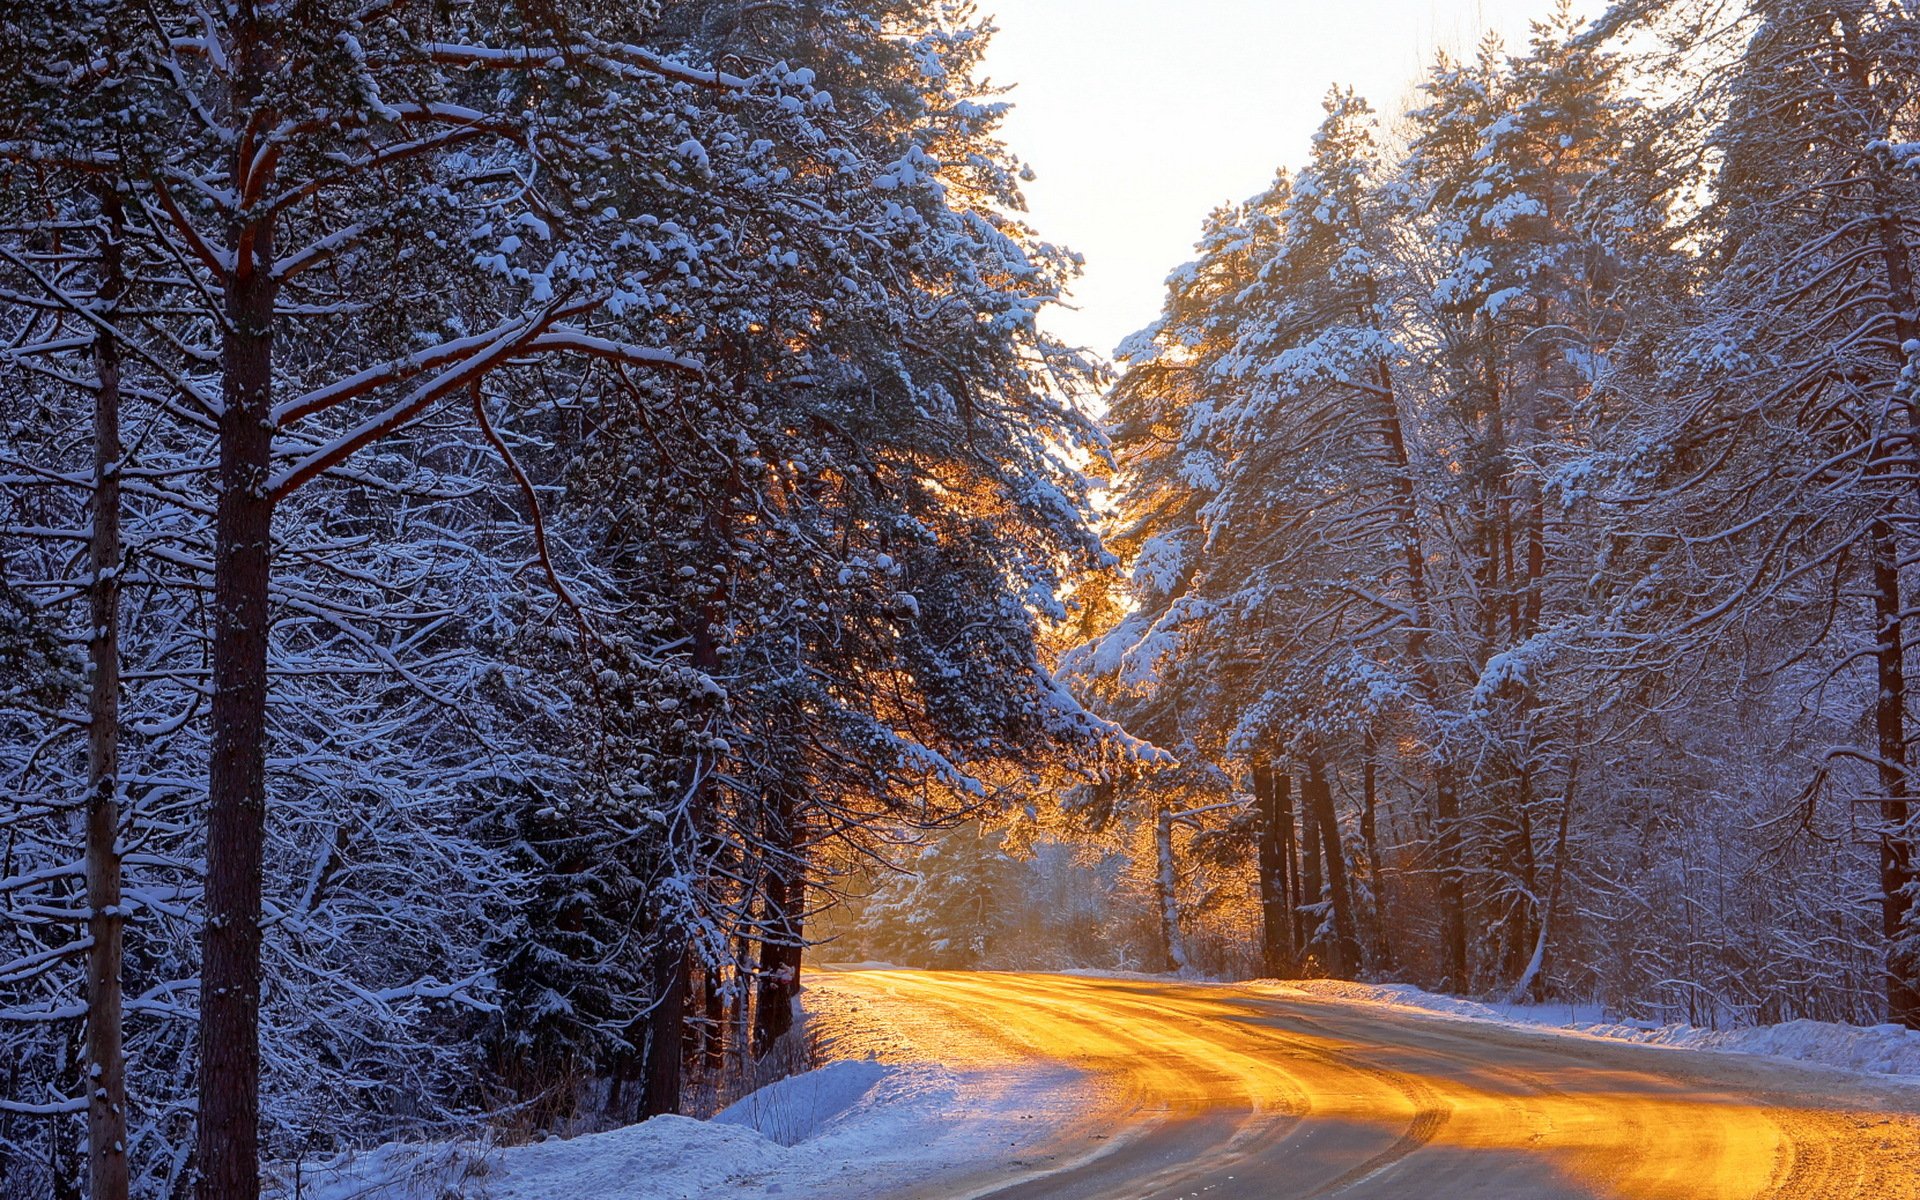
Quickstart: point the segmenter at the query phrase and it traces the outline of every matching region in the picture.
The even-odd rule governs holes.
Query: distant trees
[[[1803,1015],[1912,1021],[1914,875],[1905,622],[1912,554],[1909,355],[1914,204],[1907,149],[1914,19],[1901,5],[1867,3],[1757,4],[1732,25],[1707,25],[1686,5],[1625,5],[1589,31],[1561,10],[1522,53],[1440,62],[1384,160],[1363,103],[1336,90],[1306,166],[1245,206],[1210,219],[1195,263],[1172,276],[1163,319],[1129,344],[1109,419],[1122,472],[1112,540],[1129,580],[1100,633],[1070,660],[1091,697],[1144,733],[1235,776],[1254,810],[1264,924],[1293,926],[1298,970],[1408,972],[1425,983],[1478,993],[1598,995],[1621,1008],[1702,1020]],[[1644,29],[1631,56],[1608,39]]]

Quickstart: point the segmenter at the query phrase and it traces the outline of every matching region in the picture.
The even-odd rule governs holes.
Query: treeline
[[[907,0],[826,3],[329,0],[294,5],[42,0],[0,14],[0,960],[0,1196],[252,1198],[270,1166],[389,1138],[582,1128],[681,1109],[689,1083],[721,1095],[787,1036],[809,923],[834,872],[903,836],[1030,789],[1115,739],[1042,666],[1041,636],[1071,578],[1101,563],[1080,468],[1104,453],[1082,403],[1099,370],[1035,327],[1077,265],[1019,219],[1021,166],[995,138],[1002,105],[975,80],[989,29],[964,5]]]
[[[1078,794],[1066,825],[1157,832],[1166,946],[1210,925],[1223,879],[1258,889],[1264,972],[1393,975],[1477,996],[1598,999],[1629,1015],[1707,1023],[1815,1018],[1920,1025],[1920,924],[1915,917],[1911,620],[1919,559],[1916,374],[1920,21],[1909,6],[1872,0],[1758,0],[1742,5],[1638,0],[1584,26],[1563,9],[1516,55],[1494,45],[1432,67],[1415,110],[1383,132],[1366,102],[1336,89],[1305,166],[1208,220],[1195,261],[1172,274],[1162,317],[1123,349],[1126,370],[1111,394],[1110,430],[1121,471],[1111,539],[1127,577],[1088,606],[1093,635],[1071,665],[1103,709],[1183,759],[1184,769]]]

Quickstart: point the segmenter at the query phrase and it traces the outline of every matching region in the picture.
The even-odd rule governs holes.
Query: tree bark
[[[1411,465],[1391,371],[1384,361],[1376,370],[1382,395],[1382,434],[1393,475],[1394,500],[1411,614],[1405,649],[1423,700],[1437,714],[1444,701],[1441,676],[1428,647],[1432,629],[1430,588],[1427,580],[1424,541],[1419,522]],[[1467,986],[1466,911],[1459,850],[1459,803],[1456,779],[1444,747],[1437,744],[1432,748],[1438,895],[1441,912],[1442,964],[1452,986],[1461,991]],[[1369,286],[1369,307],[1378,302]]]
[[[718,965],[708,964],[703,972],[704,1021],[702,1031],[702,1068],[716,1079],[725,1068],[726,1041],[726,1009],[722,987],[722,970]]]
[[[1576,721],[1567,767],[1566,784],[1555,839],[1555,847],[1547,897],[1540,916],[1532,953],[1526,967],[1509,992],[1507,999],[1508,1004],[1520,1003],[1530,991],[1535,990],[1545,968],[1551,935],[1555,925],[1567,867],[1571,819],[1577,788],[1583,727]]]
[[[765,890],[764,928],[759,953],[760,968],[755,1008],[753,1050],[756,1057],[765,1056],[792,1027],[804,947],[805,876],[794,795],[786,785],[777,783],[768,789],[769,862]]]
[[[1373,734],[1370,730],[1366,738],[1362,780],[1363,794],[1361,829],[1373,898],[1372,927],[1374,954],[1379,970],[1392,967],[1393,958],[1386,915],[1386,895],[1382,861],[1379,847],[1377,817],[1377,750]]]
[[[684,938],[674,934],[660,940],[653,952],[650,976],[654,1003],[644,1022],[645,1036],[642,1071],[641,1119],[680,1113],[683,1078],[683,1043],[690,978],[688,945]]]
[[[86,1170],[79,1157],[74,1123],[56,1117],[51,1123],[46,1166],[51,1184],[51,1200],[81,1200]],[[54,1067],[53,1074],[63,1092],[68,1093],[85,1086],[85,1054],[82,1021],[67,1021]]]
[[[1523,970],[1536,940],[1538,912],[1537,870],[1533,842],[1532,808],[1535,799],[1532,768],[1524,759],[1516,768],[1513,824],[1495,843],[1503,860],[1502,868],[1508,876],[1517,880],[1518,886],[1510,890],[1511,900],[1503,900],[1499,919],[1502,925],[1500,936],[1505,944],[1502,978],[1516,978]]]
[[[265,836],[265,751],[272,514],[271,478],[273,373],[277,287],[273,274],[275,225],[271,207],[254,207],[270,181],[256,176],[256,148],[250,135],[234,141],[227,169],[232,205],[226,236],[231,258],[223,272],[222,409],[217,425],[219,493],[215,513],[211,731],[200,999],[198,1102],[194,1156],[197,1200],[258,1200],[262,865]],[[260,129],[272,116],[260,108],[269,77],[280,65],[271,16],[243,3],[231,25],[229,112],[235,126]]]
[[[1276,776],[1268,762],[1260,761],[1253,768],[1254,795],[1260,812],[1258,852],[1259,870],[1259,895],[1262,917],[1262,969],[1267,978],[1284,978],[1293,974],[1292,953],[1295,941],[1290,903],[1286,841],[1291,835],[1290,777]],[[1287,819],[1282,823],[1283,805]]]
[[[1279,816],[1281,845],[1286,862],[1288,906],[1287,923],[1293,938],[1289,966],[1298,975],[1306,945],[1306,932],[1300,914],[1303,898],[1302,868],[1295,828],[1295,816],[1292,798],[1292,775],[1278,772],[1275,778],[1275,801]]]
[[[1912,901],[1906,890],[1914,880],[1911,844],[1906,836],[1910,815],[1910,782],[1905,715],[1904,639],[1901,623],[1902,595],[1896,535],[1888,519],[1875,520],[1870,534],[1876,626],[1876,669],[1878,688],[1875,706],[1876,745],[1881,792],[1880,883],[1883,935],[1887,949],[1886,995],[1889,1021],[1920,1029],[1920,965],[1911,949],[1904,949]]]
[[[1920,929],[1911,928],[1913,899],[1905,891],[1914,882],[1915,836],[1909,827],[1911,786],[1907,755],[1900,549],[1896,528],[1883,517],[1871,529],[1877,638],[1876,661],[1879,690],[1874,717],[1881,787],[1880,892],[1887,967],[1886,994],[1890,1022],[1920,1029],[1920,950],[1901,943],[1920,939]],[[1910,367],[1907,347],[1920,337],[1920,305],[1899,201],[1886,162],[1870,155],[1865,167],[1872,198],[1871,209],[1894,337],[1889,344],[1896,379]],[[1835,96],[1844,109],[1871,115],[1872,124],[1855,145],[1894,136],[1891,122],[1878,100],[1869,53],[1862,45],[1858,20],[1850,13],[1841,13],[1838,22],[1842,34],[1841,57],[1849,94]],[[1906,458],[1920,451],[1920,406],[1902,400],[1907,422]]]
[[[1310,963],[1315,959],[1315,947],[1321,947],[1321,930],[1324,924],[1320,910],[1326,898],[1321,861],[1323,840],[1320,829],[1312,779],[1310,774],[1302,788],[1300,818],[1300,834],[1302,869],[1302,898],[1297,910],[1301,926],[1302,957]],[[1318,956],[1321,969],[1325,970],[1328,950],[1322,947]]]
[[[272,218],[263,215],[233,231],[232,244],[243,249],[226,281],[222,411],[218,425],[220,490],[215,521],[212,734],[207,826],[206,924],[203,930],[196,1163],[198,1200],[256,1200],[258,1194],[261,944],[262,865],[266,819],[265,761],[272,501],[269,488],[273,431],[271,413],[276,286],[272,274]]]
[[[1459,836],[1460,812],[1456,783],[1451,770],[1443,767],[1436,770],[1435,789],[1436,836],[1439,862],[1437,871],[1442,923],[1442,963],[1446,976],[1446,986],[1457,992],[1465,992],[1470,985],[1467,948],[1467,922]]]
[[[91,945],[87,965],[86,1060],[89,1074],[88,1143],[89,1197],[93,1200],[125,1200],[128,1194],[127,1115],[122,1022],[122,966],[124,917],[121,908],[122,863],[117,841],[119,825],[119,653],[122,447],[120,427],[121,353],[116,337],[104,332],[95,337],[93,354],[98,388],[94,410],[95,466],[89,551],[91,578],[90,592],[88,774],[85,863]],[[124,217],[119,197],[110,190],[104,193],[98,300],[100,316],[111,323],[124,288]]]
[[[1322,760],[1318,754],[1309,757],[1308,801],[1321,835],[1325,856],[1328,893],[1331,905],[1334,935],[1328,961],[1329,972],[1336,978],[1350,978],[1356,973],[1359,962],[1359,949],[1342,839],[1336,814],[1333,807],[1330,783]]]
[[[1155,838],[1156,852],[1156,887],[1166,960],[1174,972],[1184,972],[1188,966],[1179,925],[1177,886],[1178,882],[1173,842],[1173,815],[1171,810],[1163,807],[1156,814]]]

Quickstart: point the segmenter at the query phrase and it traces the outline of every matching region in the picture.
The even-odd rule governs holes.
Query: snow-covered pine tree
[[[1217,642],[1204,580],[1209,560],[1203,509],[1220,490],[1221,455],[1209,417],[1233,395],[1224,364],[1239,334],[1241,298],[1282,232],[1277,218],[1288,202],[1292,183],[1283,173],[1257,198],[1210,213],[1196,247],[1198,257],[1170,274],[1162,316],[1119,348],[1124,369],[1108,395],[1107,430],[1117,465],[1114,508],[1105,521],[1106,542],[1120,560],[1115,576],[1087,586],[1082,642],[1065,653],[1062,669],[1097,706],[1147,742],[1170,749],[1187,767],[1172,773],[1122,766],[1083,803],[1069,803],[1070,819],[1121,832],[1138,861],[1135,870],[1159,896],[1162,961],[1169,960],[1178,918],[1170,930],[1165,911],[1179,900],[1163,879],[1154,830],[1162,809],[1190,807],[1199,793],[1186,782],[1193,776],[1220,783],[1207,763],[1220,744],[1218,717],[1232,688],[1223,674],[1229,648]],[[1264,934],[1288,961],[1296,952],[1292,896],[1283,864],[1271,858],[1259,884],[1271,898],[1272,928]]]
[[[1460,576],[1438,581],[1445,592],[1462,597],[1447,646],[1453,675],[1472,690],[1458,699],[1455,755],[1477,765],[1460,783],[1466,801],[1457,824],[1441,822],[1462,878],[1448,890],[1447,958],[1461,978],[1515,980],[1525,972],[1542,920],[1544,838],[1568,768],[1573,711],[1557,706],[1561,695],[1589,705],[1591,679],[1568,671],[1590,606],[1583,593],[1598,553],[1589,523],[1553,491],[1555,479],[1592,452],[1592,397],[1623,319],[1617,289],[1622,233],[1591,194],[1612,169],[1635,111],[1618,88],[1616,59],[1587,43],[1566,6],[1536,27],[1527,55],[1504,60],[1490,43],[1470,66],[1441,63],[1427,84],[1429,104],[1415,114],[1405,174],[1413,225],[1440,247],[1427,294],[1414,293],[1408,341],[1418,348],[1430,441],[1459,469],[1436,474],[1434,502],[1469,514],[1447,533]],[[1558,693],[1551,680],[1558,671],[1568,688]]]
[[[1910,377],[1915,305],[1913,250],[1920,199],[1906,162],[1920,32],[1909,10],[1889,3],[1760,3],[1747,6],[1743,20],[1688,48],[1696,64],[1694,106],[1711,117],[1714,158],[1699,177],[1707,197],[1696,222],[1706,271],[1696,306],[1667,343],[1668,369],[1646,375],[1633,466],[1643,479],[1624,493],[1640,501],[1644,548],[1666,551],[1636,565],[1643,583],[1623,590],[1631,629],[1642,631],[1662,597],[1683,588],[1697,596],[1691,619],[1650,647],[1655,663],[1732,637],[1732,629],[1763,620],[1783,649],[1765,669],[1781,693],[1820,696],[1817,712],[1855,704],[1861,719],[1830,730],[1835,745],[1811,765],[1802,825],[1811,829],[1830,795],[1838,811],[1825,819],[1866,834],[1877,848],[1877,879],[1839,884],[1877,895],[1872,932],[1858,910],[1833,914],[1884,959],[1884,1004],[1892,1020],[1920,1022],[1920,974],[1916,973],[1906,601],[1913,529],[1911,458],[1916,417]],[[1690,6],[1671,4],[1650,15],[1686,23]]]
[[[1098,553],[1084,526],[1085,485],[1067,456],[1101,449],[1078,404],[1091,368],[1036,329],[1033,313],[1057,294],[1072,263],[1018,225],[1017,171],[993,136],[1000,106],[980,100],[973,78],[984,33],[964,10],[853,6],[794,22],[791,14],[687,5],[661,27],[662,44],[698,63],[779,64],[823,89],[852,122],[836,134],[850,155],[833,173],[804,170],[805,145],[783,147],[794,163],[760,201],[767,225],[736,234],[701,306],[708,372],[698,424],[633,416],[595,431],[573,487],[584,496],[613,480],[620,516],[601,533],[642,611],[666,613],[668,641],[707,658],[688,665],[715,684],[710,785],[678,827],[670,893],[688,906],[661,928],[677,964],[657,986],[680,989],[695,964],[705,978],[754,979],[760,1043],[776,1038],[795,988],[811,862],[826,845],[871,841],[876,828],[937,824],[980,803],[987,789],[1104,731],[1054,685],[1040,660],[1036,624],[1057,617],[1062,568]],[[669,751],[655,761],[661,772],[692,769]],[[741,935],[759,943],[759,962],[740,961]]]

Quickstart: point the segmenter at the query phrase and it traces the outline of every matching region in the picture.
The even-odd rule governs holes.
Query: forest
[[[1617,1017],[1722,1027],[1810,1019],[1920,1028],[1914,618],[1920,604],[1920,14],[1893,0],[1621,0],[1595,22],[1547,11],[1527,42],[1438,57],[1401,114],[1333,86],[1320,130],[1260,194],[1210,213],[1155,322],[1106,358],[1047,332],[1082,263],[1028,224],[1020,189],[1033,176],[999,132],[1010,100],[982,69],[993,21],[963,0],[12,0],[0,14],[0,1200],[295,1196],[305,1159],[392,1141],[541,1138],[713,1110],[806,1061],[802,968],[865,959],[954,968],[1112,968],[1196,977],[1397,980],[1466,997],[1599,1003]]]

